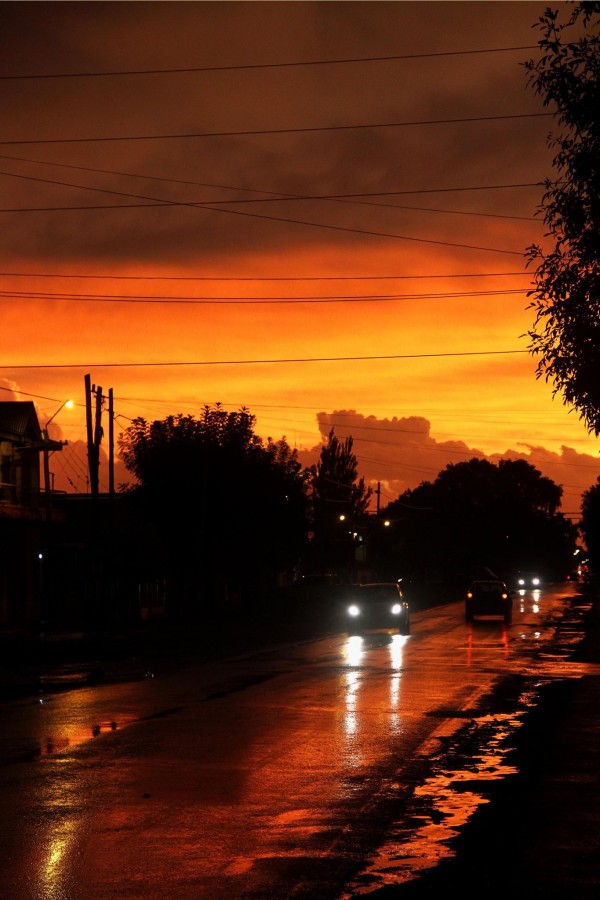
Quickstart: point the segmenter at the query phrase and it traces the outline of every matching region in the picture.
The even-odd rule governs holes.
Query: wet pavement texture
[[[474,718],[466,721],[443,749],[426,784],[415,795],[408,819],[439,832],[440,857],[438,865],[418,871],[418,848],[411,847],[410,834],[389,834],[384,862],[374,860],[375,875],[365,870],[345,898],[427,900],[442,893],[489,900],[514,892],[534,900],[596,900],[600,895],[600,597],[582,587],[573,604],[588,604],[584,616],[585,638],[569,651],[569,661],[581,662],[581,676],[532,680],[515,676],[502,684],[493,704],[494,713],[486,720]],[[0,667],[0,697],[52,690],[71,689],[101,681],[145,678],[197,659],[267,645],[282,638],[280,623],[272,622],[272,630],[263,623],[255,629],[229,631],[226,627],[204,650],[184,635],[172,634],[172,645],[180,648],[176,658],[171,657],[162,627],[124,636],[54,635],[18,640],[4,634]],[[467,822],[453,820],[452,796],[458,791],[483,793],[487,802],[477,804]],[[519,728],[510,730],[510,742],[504,742],[503,718],[514,716],[528,692],[532,700]],[[405,865],[419,875],[409,882],[396,877]],[[503,778],[494,778],[495,752],[502,755]],[[569,622],[566,616],[558,629],[563,632],[563,648],[569,645]],[[490,759],[473,759],[483,744],[489,748]],[[452,772],[451,790],[446,791],[444,777]],[[456,772],[465,771],[464,781],[457,783]],[[464,796],[456,807],[465,810]]]
[[[488,802],[478,806],[471,817],[448,842],[453,854],[420,874],[416,880],[358,892],[350,896],[397,900],[424,900],[448,893],[466,900],[477,897],[492,900],[514,894],[533,900],[597,900],[600,896],[600,598],[588,595],[589,607],[584,617],[585,636],[570,658],[582,663],[583,676],[532,685],[538,696],[519,729],[513,733],[505,762],[512,762],[513,772],[500,780],[486,779],[482,787]],[[469,752],[470,731],[468,726],[455,736],[452,747],[446,748],[453,771],[460,769],[459,756],[463,756],[470,775],[464,782],[465,790],[477,789],[472,779],[473,759]],[[511,707],[509,683],[504,698]],[[472,746],[481,747],[479,738]],[[516,678],[512,687],[519,690]]]

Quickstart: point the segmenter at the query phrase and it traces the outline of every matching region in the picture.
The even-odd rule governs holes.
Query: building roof
[[[34,404],[32,401],[0,401],[0,439],[9,440],[16,442],[40,442],[43,438]]]

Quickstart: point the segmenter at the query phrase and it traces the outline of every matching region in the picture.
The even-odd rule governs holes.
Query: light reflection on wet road
[[[528,705],[535,703],[536,684],[553,677],[577,677],[580,671],[563,657],[546,654],[570,586],[532,598],[516,598],[513,624],[484,620],[466,625],[461,602],[414,614],[411,637],[372,635],[362,639],[339,635],[195,667],[163,677],[120,685],[104,685],[5,705],[0,746],[0,801],[6,811],[0,830],[0,895],[25,900],[99,900],[108,897],[165,898],[330,898],[367,894],[381,885],[411,879],[449,853],[448,840],[485,799],[484,782],[510,774],[504,744],[507,733],[519,727]],[[515,673],[530,680],[508,709],[487,709],[484,700],[501,678]]]

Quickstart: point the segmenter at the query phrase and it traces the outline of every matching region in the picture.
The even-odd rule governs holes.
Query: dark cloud
[[[595,483],[600,474],[600,461],[597,457],[563,446],[560,453],[550,451],[542,447],[525,444],[517,449],[507,448],[505,452],[488,454],[461,441],[440,441],[431,436],[431,423],[423,417],[415,416],[386,419],[362,415],[353,410],[335,410],[330,413],[322,412],[317,416],[323,443],[332,429],[340,440],[352,436],[353,450],[359,462],[359,474],[374,487],[381,481],[382,491],[382,503],[389,502],[408,489],[413,489],[424,481],[433,481],[446,466],[475,458],[486,459],[497,465],[500,459],[523,459],[564,489],[563,510],[572,513],[578,509],[581,493]],[[317,463],[322,443],[298,454],[303,466]]]
[[[82,167],[79,171],[8,160],[0,162],[3,172],[81,185],[47,184],[2,176],[4,207],[131,202],[125,197],[87,191],[85,186],[182,202],[250,197],[237,188],[305,194],[420,188],[498,181],[509,160],[519,178],[541,177],[527,154],[513,155],[512,148],[523,143],[522,129],[536,129],[527,139],[538,142],[545,121],[346,130],[351,125],[539,111],[539,101],[524,90],[523,52],[312,66],[96,78],[29,79],[0,82],[2,132],[7,140],[174,135],[227,131],[239,133],[221,137],[130,141],[0,145],[2,154]],[[481,3],[475,16],[472,3],[176,3],[33,3],[3,4],[3,74],[43,74],[247,65],[474,49],[521,44],[543,6],[532,3]],[[162,210],[2,214],[7,237],[0,256],[82,258],[151,260],[159,250],[169,260],[190,261],[242,247],[248,251],[323,242],[346,244],[354,238],[329,230],[254,220],[228,212]],[[347,204],[299,203],[242,206],[238,210],[350,227],[404,226],[405,221]],[[343,126],[343,130],[301,134],[241,135],[244,130],[318,127]],[[156,181],[89,171],[85,168],[137,173]],[[411,224],[416,236],[432,223],[417,217]],[[225,186],[212,190],[182,181]]]
[[[227,396],[281,410],[269,433],[284,434],[291,416],[302,416],[303,460],[314,461],[330,424],[340,427],[339,412],[314,416],[315,410],[346,410],[345,428],[352,427],[362,474],[392,496],[438,473],[446,464],[493,450],[542,459],[542,444],[587,446],[585,436],[553,410],[542,423],[546,405],[530,365],[484,354],[523,348],[527,283],[489,274],[524,270],[523,249],[542,234],[541,224],[492,216],[531,216],[541,196],[538,187],[437,192],[442,189],[541,182],[551,169],[546,139],[552,120],[536,118],[391,127],[393,123],[543,112],[540,99],[527,90],[523,62],[533,51],[465,52],[536,44],[534,26],[545,2],[343,2],[141,2],[3,3],[1,12],[0,97],[2,210],[2,235],[0,270],[4,294],[0,346],[5,384],[22,399],[35,396],[43,423],[67,396],[81,397],[83,373],[115,388],[122,420],[197,411],[201,400]],[[318,305],[179,306],[104,304],[56,294],[107,294],[240,296],[363,295],[441,292],[446,298]],[[85,470],[85,428],[60,416],[69,448],[60,457],[68,473],[70,458]],[[576,487],[591,472],[585,452],[571,459],[565,449],[543,459],[547,472],[577,471]],[[221,71],[22,79],[9,76],[212,67]],[[464,439],[470,416],[495,414],[493,443]],[[422,59],[278,67],[273,64],[430,53]],[[345,201],[273,199],[275,194],[305,195],[377,193],[382,196]],[[119,210],[27,211],[37,207],[127,205]],[[468,297],[473,289],[516,288],[520,295]],[[452,423],[448,442],[435,436],[447,413]],[[136,209],[129,205],[162,200],[182,206]],[[238,200],[237,207],[194,208],[190,205]],[[262,134],[257,131],[322,128],[329,130]],[[227,282],[235,276],[263,278],[265,282]],[[321,275],[337,282],[291,281]],[[115,275],[142,276],[141,281],[109,280]],[[190,281],[144,280],[164,275]],[[213,283],[193,282],[199,276],[216,276]],[[464,273],[465,279],[429,279]]]

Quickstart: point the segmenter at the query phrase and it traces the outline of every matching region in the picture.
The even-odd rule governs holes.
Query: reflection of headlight
[[[348,614],[354,617],[358,616],[360,614],[360,610],[358,606],[354,605],[352,605],[348,607]]]
[[[400,614],[401,610],[402,609],[401,604],[397,603],[392,606],[392,613],[396,615]]]

